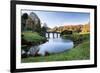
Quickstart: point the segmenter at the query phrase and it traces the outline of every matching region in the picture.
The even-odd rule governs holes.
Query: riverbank
[[[42,62],[55,61],[62,61],[75,60],[85,60],[90,58],[90,40],[88,39],[86,40],[75,47],[71,49],[68,51],[66,51],[61,53],[48,55],[49,56],[44,56],[32,57],[24,58],[20,61],[24,63],[31,62]]]
[[[69,39],[73,41],[74,43],[74,47],[75,47],[79,44],[85,41],[85,40],[89,40],[91,38],[89,36],[91,35],[88,33],[73,33],[75,34],[67,35],[62,35],[60,36],[64,39]]]
[[[22,40],[21,41],[22,45],[21,46],[22,50],[26,51],[29,50],[30,45],[31,46],[34,46],[42,44],[46,42],[47,41],[46,37],[41,36],[36,32],[29,31],[25,31],[23,32],[22,33],[22,37],[21,38]]]
[[[26,41],[30,42],[37,43],[37,44],[41,42],[46,41],[46,38],[42,36],[41,36],[36,32],[27,31],[22,33],[24,36],[23,37]]]

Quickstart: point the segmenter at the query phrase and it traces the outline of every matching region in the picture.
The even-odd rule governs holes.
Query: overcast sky
[[[27,10],[22,10],[22,14],[25,13],[31,14],[29,13],[33,12],[36,13],[39,18],[40,18],[41,22],[42,23],[46,23],[48,27],[52,28],[56,26],[62,26],[67,25],[71,25],[84,24],[88,23],[90,19],[90,13],[84,13],[80,12],[82,13],[76,12],[59,12],[45,11],[41,11]]]

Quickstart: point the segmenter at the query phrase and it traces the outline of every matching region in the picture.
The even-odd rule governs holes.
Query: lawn
[[[23,38],[27,41],[30,42],[38,43],[42,42],[46,40],[46,38],[41,36],[36,32],[27,31],[22,33],[24,36]]]

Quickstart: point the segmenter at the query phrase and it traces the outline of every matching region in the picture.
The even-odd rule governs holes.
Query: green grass
[[[62,35],[62,38],[66,39],[70,39],[74,41],[76,41],[82,39],[84,40],[89,39],[89,35],[91,34],[87,33],[83,34],[84,33],[75,33],[71,35]]]
[[[90,48],[89,44],[90,46],[90,42],[91,41],[87,40],[77,46],[76,47],[64,52],[56,54],[52,54],[48,56],[44,56],[34,57],[23,58],[22,61],[23,62],[25,63],[30,62],[42,62],[55,61],[62,61],[75,60],[83,60],[91,58],[90,57]]]
[[[67,35],[62,35],[63,40],[64,39],[68,39],[73,40],[74,43],[74,47],[75,46],[81,43],[86,40],[89,40],[90,38],[90,33],[73,33],[75,34]]]
[[[31,42],[38,43],[44,41],[42,40],[46,40],[46,38],[41,36],[37,33],[35,32],[28,31],[21,33],[25,36],[23,37],[26,41]]]

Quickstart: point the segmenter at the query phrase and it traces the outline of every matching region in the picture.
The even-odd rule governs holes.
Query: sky
[[[31,14],[29,13],[33,12],[36,13],[39,18],[40,18],[41,22],[42,23],[46,23],[48,27],[52,28],[56,26],[59,27],[60,26],[73,25],[85,24],[89,22],[90,18],[90,13],[76,12],[60,12],[56,11],[58,12],[50,11],[41,11],[27,10],[22,10],[22,14],[25,13]]]

